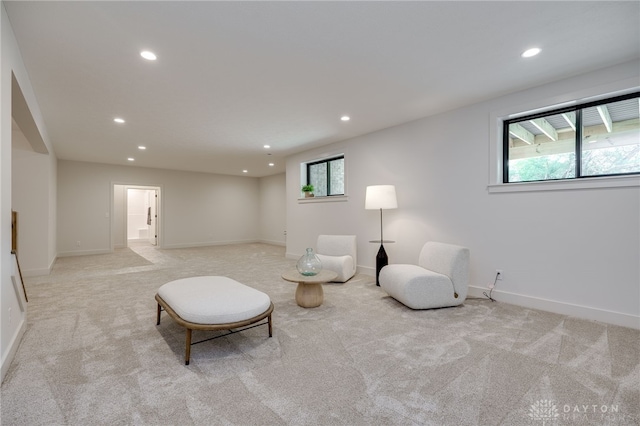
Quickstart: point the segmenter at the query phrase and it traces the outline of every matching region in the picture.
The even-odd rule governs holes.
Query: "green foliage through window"
[[[323,196],[344,195],[344,156],[340,156],[307,164],[307,184],[315,186],[314,193],[316,197]]]
[[[640,92],[624,96],[504,121],[503,159],[504,167],[503,181],[507,183],[552,180],[640,173]]]

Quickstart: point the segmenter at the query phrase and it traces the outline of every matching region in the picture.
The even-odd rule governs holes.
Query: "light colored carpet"
[[[358,275],[346,284],[325,284],[325,304],[315,309],[303,309],[294,302],[295,284],[281,280],[280,273],[296,263],[284,257],[284,248],[260,243],[187,249],[160,250],[142,246],[119,250],[112,254],[58,259],[51,276],[26,278],[29,301],[28,329],[1,389],[2,425],[363,425],[637,425],[640,419],[640,331],[473,298],[458,308],[414,311],[389,298],[375,283],[373,277]],[[171,280],[196,275],[225,275],[267,293],[274,303],[274,338],[268,338],[266,325],[193,346],[190,366],[184,366],[184,330],[163,313],[162,325],[156,326],[156,288]],[[217,332],[195,332],[194,341]]]

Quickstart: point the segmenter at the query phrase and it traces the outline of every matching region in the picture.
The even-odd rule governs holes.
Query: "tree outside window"
[[[344,195],[345,191],[344,182],[344,156],[340,156],[307,164],[307,184],[314,185],[314,194],[316,197],[340,195]]]
[[[640,173],[640,93],[608,99],[598,102],[505,121],[504,132],[504,176],[502,180],[506,183],[553,180]]]

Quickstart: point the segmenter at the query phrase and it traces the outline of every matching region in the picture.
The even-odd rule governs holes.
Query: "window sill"
[[[339,196],[324,196],[304,198],[298,198],[298,204],[316,203],[339,202],[343,202],[348,201],[348,196],[344,195]]]
[[[599,177],[551,181],[527,182],[500,184],[492,184],[487,186],[488,192],[493,193],[526,192],[537,191],[572,190],[585,189],[613,188],[630,187],[640,187],[640,176],[635,175],[631,176]]]

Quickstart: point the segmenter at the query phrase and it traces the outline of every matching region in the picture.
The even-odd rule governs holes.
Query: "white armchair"
[[[317,241],[316,250],[316,254],[322,263],[322,268],[333,271],[337,273],[337,277],[334,282],[345,282],[355,275],[357,263],[356,248],[356,235],[319,235]]]
[[[426,309],[456,306],[462,304],[466,298],[468,290],[469,260],[470,256],[468,248],[437,242],[427,242],[422,248],[419,258],[418,265],[404,264],[394,264],[383,267],[379,276],[380,285],[389,295],[412,309]]]

